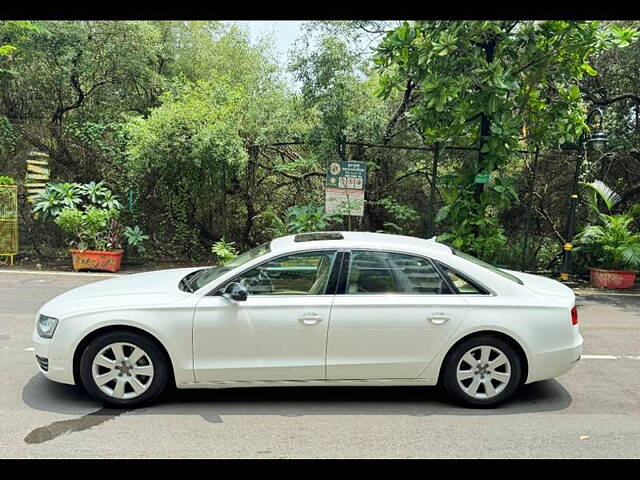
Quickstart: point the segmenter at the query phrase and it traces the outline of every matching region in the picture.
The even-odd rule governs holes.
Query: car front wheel
[[[443,373],[442,382],[445,389],[453,399],[467,406],[482,407],[496,405],[504,401],[514,393],[520,382],[522,371],[520,359],[517,353],[507,342],[495,337],[484,335],[471,338],[461,343],[453,349],[447,357],[443,366]]]
[[[166,387],[168,380],[168,367],[163,354],[157,344],[143,335],[127,331],[107,333],[92,340],[85,349],[80,360],[80,374],[83,385],[90,395],[107,406],[119,408],[134,408],[150,403],[159,397]]]

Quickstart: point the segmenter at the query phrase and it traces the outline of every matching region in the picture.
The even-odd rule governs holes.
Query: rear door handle
[[[445,313],[441,312],[437,312],[431,314],[427,316],[427,318],[432,324],[439,325],[443,324],[449,320],[450,320],[450,316],[449,316]]]
[[[298,319],[299,321],[306,325],[314,325],[321,321],[322,317],[315,313],[312,312],[301,315]]]

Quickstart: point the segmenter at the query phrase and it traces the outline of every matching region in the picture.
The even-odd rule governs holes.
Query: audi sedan
[[[521,384],[552,378],[568,372],[581,357],[582,343],[573,291],[557,281],[534,275],[499,269],[435,241],[404,236],[356,232],[322,232],[285,236],[254,248],[222,266],[166,270],[123,276],[73,289],[44,304],[36,316],[33,338],[39,370],[52,381],[82,385],[90,395],[109,407],[131,408],[154,402],[168,385],[181,389],[311,385],[409,385],[441,385],[453,399],[465,405],[482,407],[497,404],[509,398]]]

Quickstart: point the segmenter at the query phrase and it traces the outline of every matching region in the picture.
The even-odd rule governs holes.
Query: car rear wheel
[[[143,335],[127,331],[107,333],[92,340],[85,349],[80,360],[80,373],[82,384],[89,394],[107,406],[119,408],[135,408],[149,403],[157,399],[165,389],[168,381],[168,367],[164,355],[156,343]]]
[[[445,389],[454,400],[466,406],[483,407],[494,406],[508,399],[516,390],[520,382],[522,371],[519,355],[515,351],[507,342],[492,336],[484,335],[471,338],[457,345],[449,354],[444,362],[442,382]]]

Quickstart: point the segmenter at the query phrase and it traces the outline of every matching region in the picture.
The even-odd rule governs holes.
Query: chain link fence
[[[228,179],[219,188],[216,177],[222,172],[202,172],[203,192],[197,202],[181,213],[185,217],[176,222],[176,210],[171,197],[152,174],[132,186],[123,180],[127,176],[126,168],[102,149],[87,145],[86,140],[67,130],[63,132],[48,122],[36,120],[29,122],[14,122],[14,138],[0,149],[0,174],[14,177],[19,183],[18,196],[19,240],[22,254],[42,258],[67,258],[67,241],[56,224],[35,220],[25,187],[27,154],[35,149],[49,154],[50,182],[97,182],[104,179],[125,206],[124,212],[127,222],[138,225],[150,238],[144,258],[129,250],[124,264],[152,260],[203,261],[211,258],[209,242],[223,238],[244,248],[268,239],[271,231],[266,228],[264,211],[253,210],[256,199],[271,205],[292,205],[313,200],[322,202],[322,179],[317,176],[294,182],[283,182],[255,176],[252,184],[244,179]],[[365,217],[354,220],[351,229],[375,231],[382,227],[374,222],[382,211],[393,225],[382,226],[385,231],[425,237],[444,233],[434,220],[436,212],[444,205],[441,178],[466,162],[475,162],[478,152],[443,149],[435,166],[433,149],[401,146],[352,144],[343,152],[347,159],[370,162]],[[577,156],[577,151],[554,151],[536,155],[523,154],[512,164],[519,199],[512,207],[500,213],[500,220],[508,240],[507,253],[500,263],[505,267],[528,271],[552,271],[559,265]],[[640,182],[640,159],[634,152],[620,152],[590,159],[585,164],[584,181],[602,180],[621,194]],[[180,228],[190,223],[196,240],[186,247]],[[640,189],[624,197],[625,203],[640,202]],[[586,208],[578,209],[577,226],[585,225]],[[393,205],[409,206],[409,210],[401,210]],[[177,183],[173,188],[177,191],[182,187]]]

